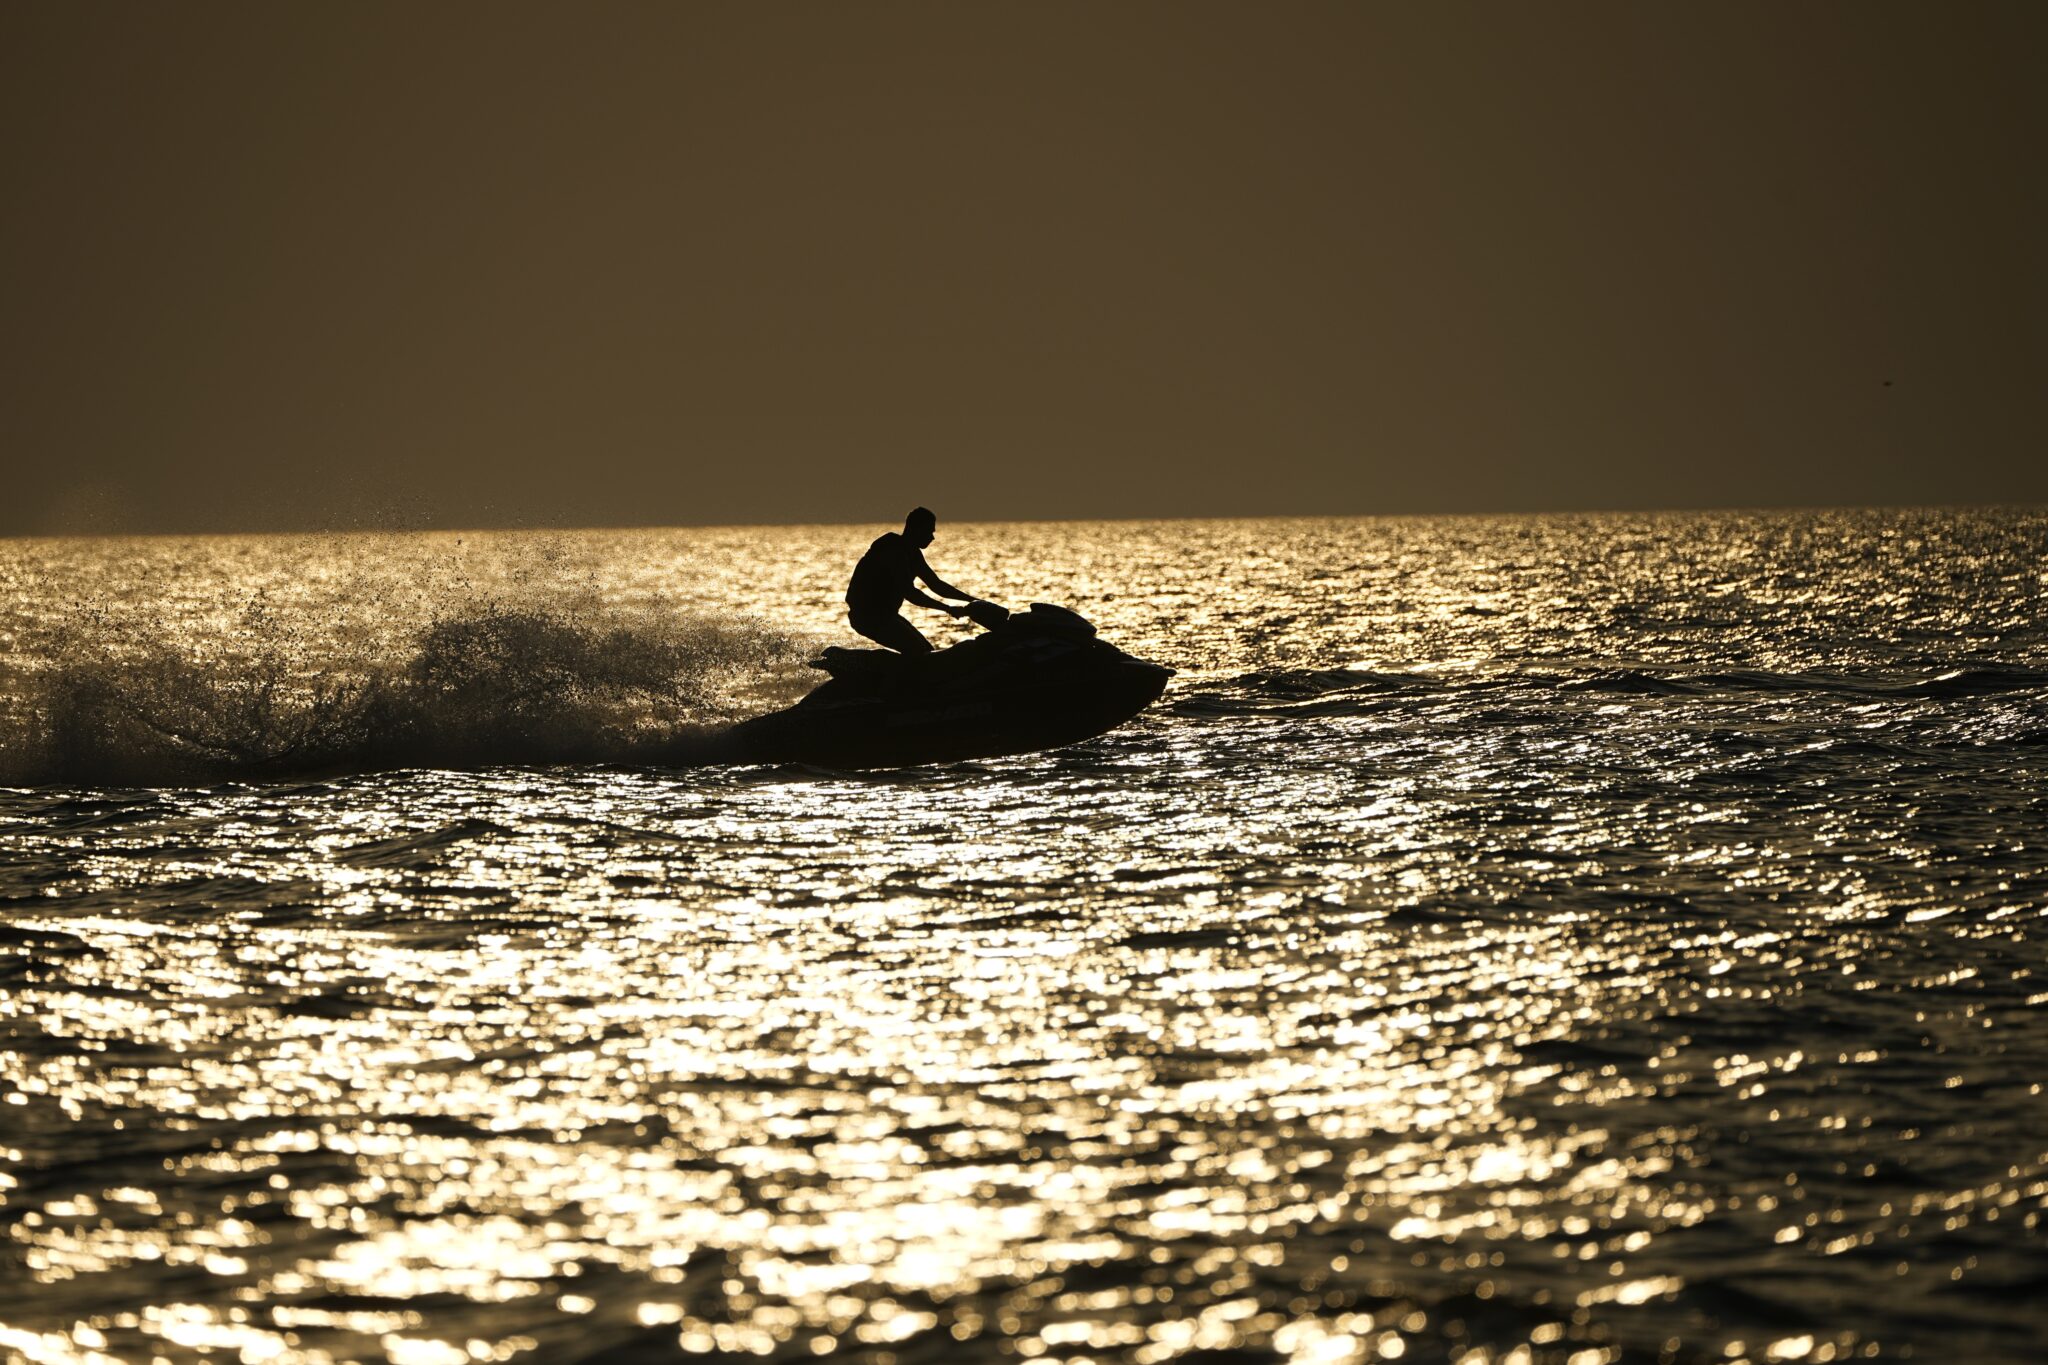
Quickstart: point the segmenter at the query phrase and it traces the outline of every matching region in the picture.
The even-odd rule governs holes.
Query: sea
[[[0,540],[0,1358],[30,1362],[985,1361],[1112,1365],[1928,1361],[2036,1365],[2048,1332],[2048,508],[947,524],[928,555],[945,579],[1006,605],[1064,604],[1124,650],[1179,670],[1159,702],[1112,733],[1057,751],[886,772],[704,764],[720,728],[803,695],[819,647],[850,642],[840,595],[875,526]],[[914,612],[941,645],[973,628]]]

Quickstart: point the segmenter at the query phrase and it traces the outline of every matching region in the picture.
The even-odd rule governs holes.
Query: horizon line
[[[1592,507],[1533,510],[1475,510],[1407,512],[1348,512],[1175,515],[1085,515],[1050,517],[939,517],[939,525],[966,526],[1040,525],[1079,523],[1434,520],[1614,516],[1721,515],[1741,513],[1814,513],[1872,511],[1963,511],[2048,509],[2048,502],[2025,501],[2003,502],[1954,502],[1733,504],[1677,507]],[[772,522],[760,521],[647,523],[593,522],[570,524],[519,522],[448,525],[329,526],[292,528],[190,530],[0,531],[0,541],[123,539],[186,539],[240,537],[302,537],[495,534],[504,533],[563,534],[700,530],[770,530],[897,525],[899,518]]]

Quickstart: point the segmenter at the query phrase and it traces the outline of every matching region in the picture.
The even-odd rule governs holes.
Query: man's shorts
[[[933,653],[933,647],[911,622],[898,613],[862,612],[849,610],[849,622],[857,633],[886,647],[908,655]]]

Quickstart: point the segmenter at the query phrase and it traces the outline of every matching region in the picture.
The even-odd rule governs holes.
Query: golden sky
[[[893,520],[920,501],[949,519],[1485,511],[1888,502],[2048,501],[2048,138],[2048,5],[2037,4],[1168,4],[6,4],[0,11],[0,447],[8,474],[0,532]]]

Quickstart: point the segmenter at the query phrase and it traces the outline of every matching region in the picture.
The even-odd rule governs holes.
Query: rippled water
[[[1182,670],[1160,705],[1114,734],[1062,752],[887,774],[665,767],[705,728],[796,694],[807,647],[837,638],[844,574],[873,527],[344,539],[0,542],[0,639],[7,693],[0,807],[0,1353],[36,1360],[991,1359],[1123,1362],[2036,1360],[2048,1325],[2048,973],[2048,514],[1948,512],[944,526],[931,557],[949,579],[1003,601],[1072,604],[1122,647]]]

